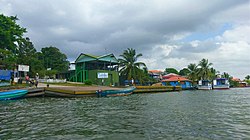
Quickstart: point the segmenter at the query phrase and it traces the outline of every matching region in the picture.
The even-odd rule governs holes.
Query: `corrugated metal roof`
[[[112,54],[108,54],[100,56],[96,56],[88,54],[81,53],[76,60],[75,63],[83,62],[96,61],[104,61],[109,62],[118,63],[118,61],[114,55]]]

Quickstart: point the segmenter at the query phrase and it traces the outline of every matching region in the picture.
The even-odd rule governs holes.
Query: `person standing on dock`
[[[26,74],[25,79],[26,80],[26,84],[29,85],[30,79],[28,75],[29,74]]]
[[[36,73],[35,80],[35,85],[37,89],[38,83],[39,76],[38,73]]]
[[[132,85],[133,87],[134,85],[134,81],[133,77],[131,81]]]

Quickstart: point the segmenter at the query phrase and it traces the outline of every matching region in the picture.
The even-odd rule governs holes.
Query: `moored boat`
[[[212,89],[212,85],[209,80],[200,80],[198,83],[198,87],[196,87],[200,90],[211,90]]]
[[[136,88],[132,86],[132,87],[127,88],[119,90],[103,90],[105,91],[100,90],[96,91],[97,96],[99,97],[103,97],[116,96],[125,96],[133,93],[133,92]]]
[[[229,85],[230,87],[228,79],[224,78],[218,78],[214,80],[213,81],[213,89],[229,89],[230,88]]]
[[[28,93],[28,90],[23,90],[19,89],[21,90],[13,90],[0,92],[0,100],[9,100],[21,98],[26,94]]]

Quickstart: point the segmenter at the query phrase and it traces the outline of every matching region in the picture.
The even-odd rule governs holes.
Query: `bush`
[[[92,81],[88,80],[87,79],[84,83],[86,84],[84,85],[92,85]]]

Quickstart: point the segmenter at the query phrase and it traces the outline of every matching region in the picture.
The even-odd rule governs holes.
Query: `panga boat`
[[[8,91],[0,92],[0,100],[6,100],[17,99],[23,97],[26,93],[27,95],[28,90],[12,90]]]
[[[100,90],[96,91],[97,96],[99,97],[103,97],[116,96],[125,96],[133,93],[133,91],[137,88],[133,87],[128,87],[130,88],[127,88],[119,90],[103,90],[105,91]]]

